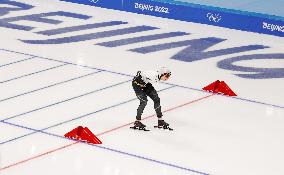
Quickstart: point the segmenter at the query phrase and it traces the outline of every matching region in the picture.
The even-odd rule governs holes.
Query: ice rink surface
[[[27,5],[25,10],[16,10],[5,14],[5,10],[14,4],[0,4],[0,38],[0,175],[90,174],[107,175],[183,175],[187,174],[238,175],[283,175],[284,148],[284,48],[284,38],[246,32],[205,25],[172,20],[92,7],[53,0],[16,0]],[[158,70],[162,65],[172,69],[172,76],[168,82],[154,85],[159,92],[164,113],[163,118],[174,128],[173,132],[154,129],[157,120],[151,99],[143,114],[143,122],[152,131],[148,132],[130,130],[129,128],[135,120],[136,110],[139,103],[131,87],[131,80],[138,70]],[[102,141],[103,145],[92,145],[74,141],[64,138],[64,134],[80,125],[86,126]],[[225,81],[238,96],[230,97],[204,92],[201,88],[219,79]]]

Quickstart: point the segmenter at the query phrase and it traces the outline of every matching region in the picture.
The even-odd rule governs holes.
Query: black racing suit
[[[136,118],[137,120],[141,120],[141,116],[145,107],[147,104],[147,96],[148,96],[153,100],[154,104],[154,108],[156,112],[157,117],[161,119],[162,115],[160,103],[160,99],[155,89],[150,82],[146,84],[142,79],[142,76],[139,74],[142,72],[138,71],[132,82],[132,86],[134,90],[136,95],[140,101],[140,104],[137,110],[137,114]]]

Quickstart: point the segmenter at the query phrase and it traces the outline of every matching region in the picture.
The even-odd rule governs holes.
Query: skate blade
[[[166,128],[165,128],[161,126],[154,126],[154,128],[158,128],[161,129],[173,131],[173,129],[168,127]]]
[[[131,129],[138,130],[147,131],[151,131],[145,128],[141,129],[143,128],[131,127],[129,128]]]

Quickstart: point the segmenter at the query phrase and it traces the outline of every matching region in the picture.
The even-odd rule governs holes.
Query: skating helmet
[[[165,75],[168,77],[172,76],[171,75],[171,73],[170,69],[169,69],[166,67],[161,67],[159,71],[159,77],[161,77]]]

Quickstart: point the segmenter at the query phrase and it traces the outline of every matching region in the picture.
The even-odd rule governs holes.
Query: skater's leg
[[[146,94],[141,94],[137,95],[137,96],[140,101],[140,103],[137,110],[136,120],[141,120],[141,117],[145,107],[146,107],[148,99],[147,101],[147,97]]]
[[[141,117],[145,107],[146,107],[147,103],[148,99],[147,101],[147,96],[142,87],[141,87],[134,83],[132,83],[133,88],[138,99],[139,99],[140,103],[137,109],[136,121],[137,120],[141,120]]]
[[[150,87],[148,88],[152,90],[150,91],[148,91],[147,94],[153,101],[154,102],[154,106],[156,113],[156,114],[158,118],[158,126],[154,126],[156,127],[170,130],[174,130],[170,128],[169,129],[169,124],[165,122],[162,118],[163,115],[161,109],[160,103],[160,99],[157,92],[154,88],[155,87],[150,88]]]
[[[156,114],[158,118],[158,119],[162,119],[162,115],[163,117],[160,104],[160,99],[157,92],[153,87],[152,89],[147,95],[153,100],[154,104],[154,108],[156,112]]]

